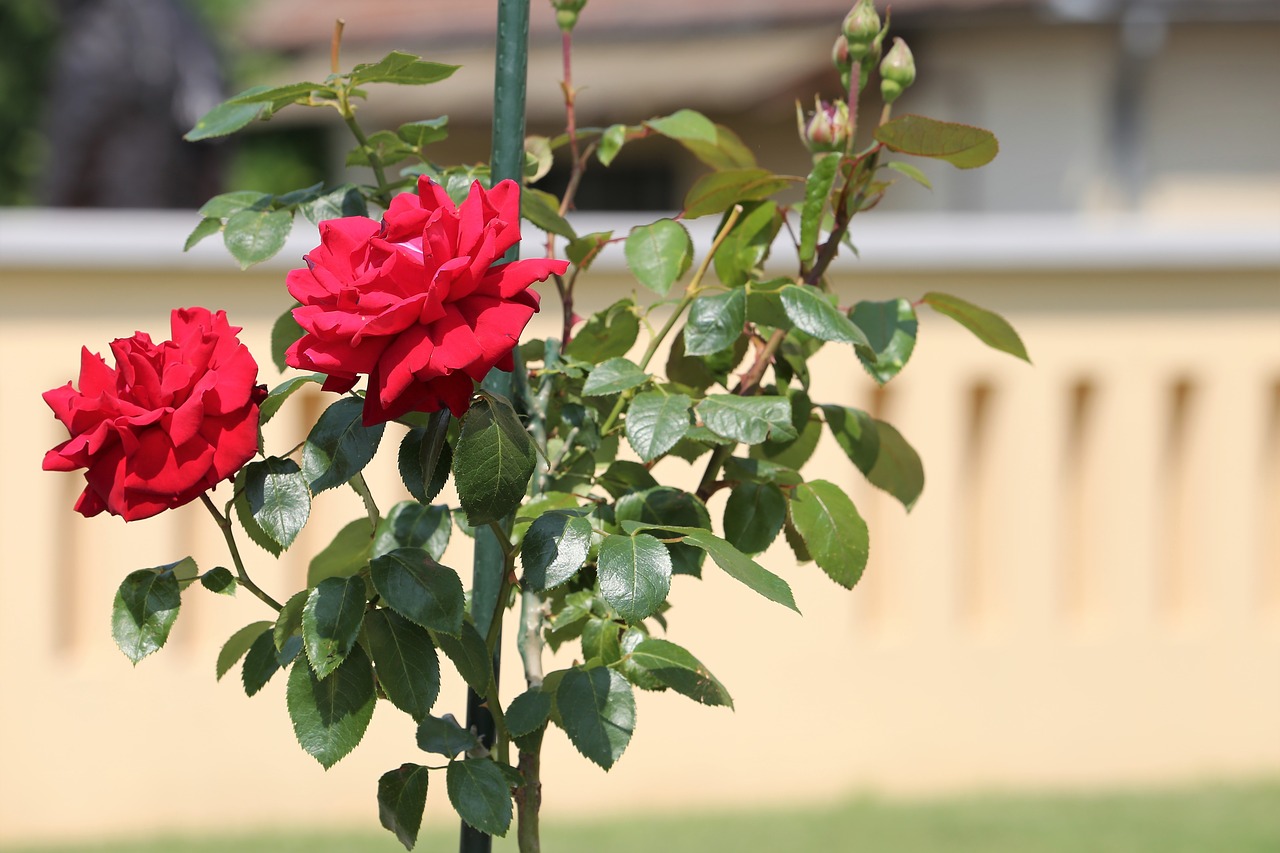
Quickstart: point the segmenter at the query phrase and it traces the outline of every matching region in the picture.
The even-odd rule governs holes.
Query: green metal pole
[[[500,0],[498,9],[491,170],[493,184],[508,178],[520,181],[523,171],[529,16],[529,0]],[[483,527],[477,529],[473,570],[472,615],[481,636],[486,636],[498,604],[504,561],[502,549],[492,531]],[[485,745],[492,746],[494,738],[494,722],[481,697],[468,690],[467,724],[474,727]],[[490,853],[492,838],[462,823],[459,853]],[[512,395],[512,375],[493,370],[483,384],[485,388],[510,399]],[[493,666],[495,680],[500,670],[501,635],[494,651]],[[505,260],[515,261],[520,253],[518,244],[508,251]],[[518,349],[514,352],[516,372],[524,370]],[[511,519],[502,526],[509,529]]]

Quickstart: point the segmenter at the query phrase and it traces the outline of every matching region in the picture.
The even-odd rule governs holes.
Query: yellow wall
[[[945,290],[1004,312],[1023,334],[1035,368],[988,350],[945,318],[925,315],[910,369],[879,396],[848,349],[829,346],[821,353],[813,398],[874,408],[898,426],[924,457],[928,486],[912,514],[871,489],[826,437],[810,472],[849,486],[872,531],[872,559],[863,583],[850,595],[776,545],[764,562],[792,583],[803,618],[764,600],[716,572],[674,581],[671,637],[692,649],[732,691],[738,711],[705,708],[671,694],[639,694],[637,731],[626,755],[607,778],[555,733],[547,738],[546,811],[562,816],[584,806],[622,810],[639,800],[677,808],[838,797],[857,788],[909,793],[988,787],[1087,786],[1280,771],[1280,235],[1151,234],[1131,222],[1083,230],[1069,221],[889,219],[858,239],[865,260],[838,268],[845,301]],[[40,472],[42,453],[64,437],[38,395],[74,377],[81,343],[97,350],[140,327],[163,333],[171,306],[224,307],[264,363],[270,322],[285,305],[283,261],[243,274],[213,246],[186,257],[175,253],[190,215],[35,214],[0,214],[0,471],[0,541],[4,542],[0,620],[0,841],[188,829],[317,821],[374,826],[376,777],[401,762],[420,760],[409,719],[382,703],[363,746],[327,774],[294,744],[280,678],[247,700],[234,673],[215,684],[214,657],[231,631],[270,614],[254,599],[189,591],[169,647],[133,668],[111,643],[108,617],[114,588],[128,571],[193,555],[204,569],[225,561],[220,539],[198,504],[138,524],[72,514],[78,477]],[[326,492],[306,533],[280,563],[246,544],[255,579],[279,598],[300,586],[306,558],[360,508],[349,496]],[[606,260],[581,294],[585,309],[606,305],[630,288],[617,260]],[[399,434],[389,430],[370,477],[385,506],[401,493],[393,458]],[[301,405],[273,422],[276,446],[291,446],[307,428]],[[448,680],[436,711],[462,713],[462,687]],[[447,563],[469,573],[468,542],[456,532]],[[514,696],[521,678],[514,665],[504,673],[504,699]],[[554,294],[534,332],[554,330]],[[431,797],[429,815],[446,812],[442,788]],[[295,259],[311,245],[301,236],[284,253]],[[710,502],[718,523],[724,495]]]

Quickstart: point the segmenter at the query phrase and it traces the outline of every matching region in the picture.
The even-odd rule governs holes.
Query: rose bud
[[[847,45],[848,55],[854,60],[861,60],[871,49],[881,31],[881,21],[875,9],[873,0],[859,0],[843,21],[842,29]]]
[[[815,110],[806,123],[797,103],[797,112],[802,139],[811,152],[818,153],[844,150],[849,140],[851,125],[848,107],[844,101],[824,102],[815,98]]]
[[[551,4],[556,11],[556,23],[563,32],[568,33],[575,27],[581,10],[586,4],[587,0],[551,0]]]
[[[893,46],[885,56],[880,66],[882,96],[886,104],[891,104],[914,82],[916,74],[913,56],[909,48],[903,39],[895,37]]]

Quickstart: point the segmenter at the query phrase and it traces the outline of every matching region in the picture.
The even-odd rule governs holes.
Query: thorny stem
[[[222,531],[235,567],[238,582],[271,608],[278,612],[282,610],[282,606],[273,598],[254,583],[248,575],[233,535],[231,522],[229,517],[218,510],[206,493],[201,493],[200,498]]]

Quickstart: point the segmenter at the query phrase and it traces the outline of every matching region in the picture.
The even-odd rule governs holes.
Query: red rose
[[[423,176],[416,193],[402,193],[393,199],[381,225],[365,217],[348,217],[320,224],[321,245],[305,257],[309,268],[291,271],[287,289],[301,304],[292,314],[306,334],[290,347],[285,358],[290,366],[329,374],[324,388],[342,393],[352,389],[361,373],[370,377],[362,416],[365,426],[382,423],[411,411],[429,412],[447,408],[460,417],[467,410],[475,385],[494,367],[512,370],[511,352],[539,303],[529,285],[566,270],[568,261],[533,259],[501,263],[502,255],[520,240],[519,185],[507,179],[487,192],[477,181],[462,204],[456,207],[442,187]]]
[[[228,324],[224,312],[195,307],[171,312],[172,340],[156,345],[145,332],[110,343],[118,366],[110,368],[101,356],[83,348],[78,392],[69,382],[42,395],[58,419],[66,426],[72,437],[45,454],[44,470],[73,471],[84,467],[87,484],[74,509],[89,517],[105,510],[128,521],[146,518],[187,503],[234,475],[256,452],[260,400],[266,395],[265,386],[255,386],[258,366],[246,347],[235,336],[241,330]]]

